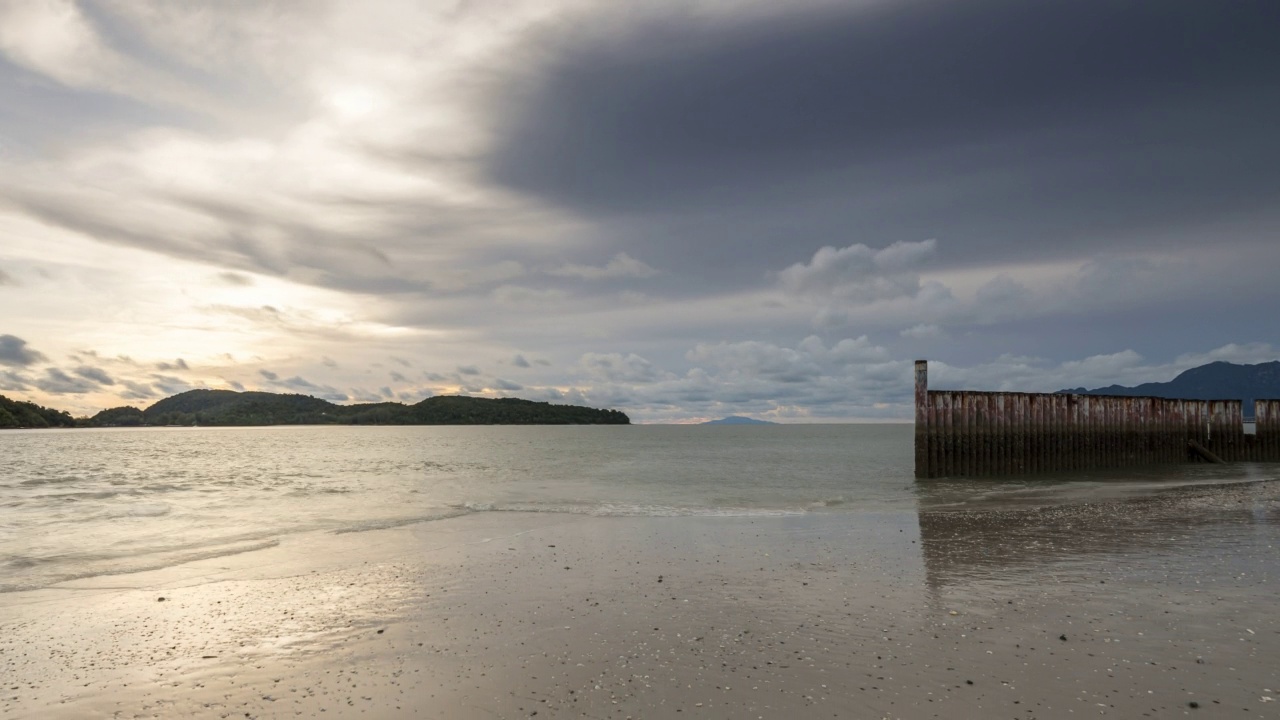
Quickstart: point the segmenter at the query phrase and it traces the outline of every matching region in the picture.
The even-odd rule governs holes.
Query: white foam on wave
[[[729,507],[679,506],[619,503],[586,504],[582,503],[520,503],[464,502],[454,507],[472,512],[542,513],[586,515],[601,517],[778,517],[804,515],[807,511],[797,509]]]
[[[371,519],[333,530],[331,534],[345,534],[387,529],[416,524],[455,518],[470,514],[475,511],[465,508],[455,508],[447,511],[418,516],[408,517]]]
[[[110,519],[133,517],[159,517],[169,514],[172,507],[164,503],[139,503],[112,510],[102,516]]]
[[[219,558],[271,548],[279,545],[279,539],[272,539],[262,542],[220,546],[193,552],[139,556],[136,562],[107,567],[88,568],[75,572],[33,577],[8,583],[0,583],[0,593],[17,592],[37,589],[66,582],[96,577],[122,575],[163,569],[191,562]],[[31,567],[42,564],[33,560],[24,567]]]

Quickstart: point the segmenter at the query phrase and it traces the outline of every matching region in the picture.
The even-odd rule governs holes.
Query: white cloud
[[[936,241],[931,239],[919,242],[897,242],[879,251],[861,243],[838,249],[827,245],[817,251],[808,263],[797,263],[778,273],[781,287],[788,292],[799,295],[842,299],[856,304],[916,295],[920,290],[920,279],[916,269],[936,250]]]
[[[127,60],[108,48],[74,3],[69,0],[38,0],[29,2],[11,2],[0,5],[0,50],[14,62],[71,86],[94,86],[112,89],[129,64]]]
[[[619,353],[586,353],[580,359],[580,365],[591,378],[613,382],[634,383],[647,383],[656,381],[667,375],[657,368],[648,360],[635,354],[623,355]]]
[[[627,277],[644,278],[656,275],[658,271],[645,263],[635,259],[624,253],[618,253],[602,267],[576,264],[568,264],[546,271],[551,275],[565,277],[574,277],[590,280]]]
[[[904,338],[915,340],[938,339],[946,336],[945,331],[937,325],[921,323],[900,331],[899,335]]]

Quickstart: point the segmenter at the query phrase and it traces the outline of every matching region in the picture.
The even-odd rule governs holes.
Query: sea
[[[265,549],[299,533],[353,533],[437,521],[475,513],[566,513],[598,516],[729,517],[839,515],[854,523],[875,517],[979,508],[1052,506],[1157,493],[1176,486],[1268,481],[1280,478],[1278,465],[1187,466],[988,480],[914,480],[912,426],[888,424],[816,424],[757,426],[636,425],[628,426],[425,426],[401,427],[289,426],[242,428],[143,428],[0,431],[0,592],[32,590],[71,580],[163,568],[186,562]]]

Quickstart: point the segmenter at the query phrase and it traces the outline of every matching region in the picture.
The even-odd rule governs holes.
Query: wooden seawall
[[[928,390],[926,360],[915,363],[915,465],[917,478],[956,476],[990,476],[1139,466],[1166,463],[1185,463],[1197,456],[1195,445],[1224,461],[1280,461],[1280,400],[1255,400],[1256,434],[1245,434],[1241,400],[1191,400],[1144,397]]]

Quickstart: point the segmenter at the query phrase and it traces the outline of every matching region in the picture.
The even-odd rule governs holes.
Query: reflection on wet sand
[[[1259,533],[1280,539],[1280,481],[1264,480],[1213,485],[1186,485],[1158,488],[1146,487],[1140,492],[1107,491],[1082,494],[1052,484],[1020,486],[1017,493],[983,493],[970,490],[968,503],[957,504],[954,483],[919,482],[919,524],[926,583],[936,592],[978,581],[1034,583],[1052,573],[1100,567],[1100,563],[1120,564],[1162,555],[1179,555],[1185,567],[1194,568],[1198,558],[1208,563],[1227,561],[1234,550],[1259,546]]]

